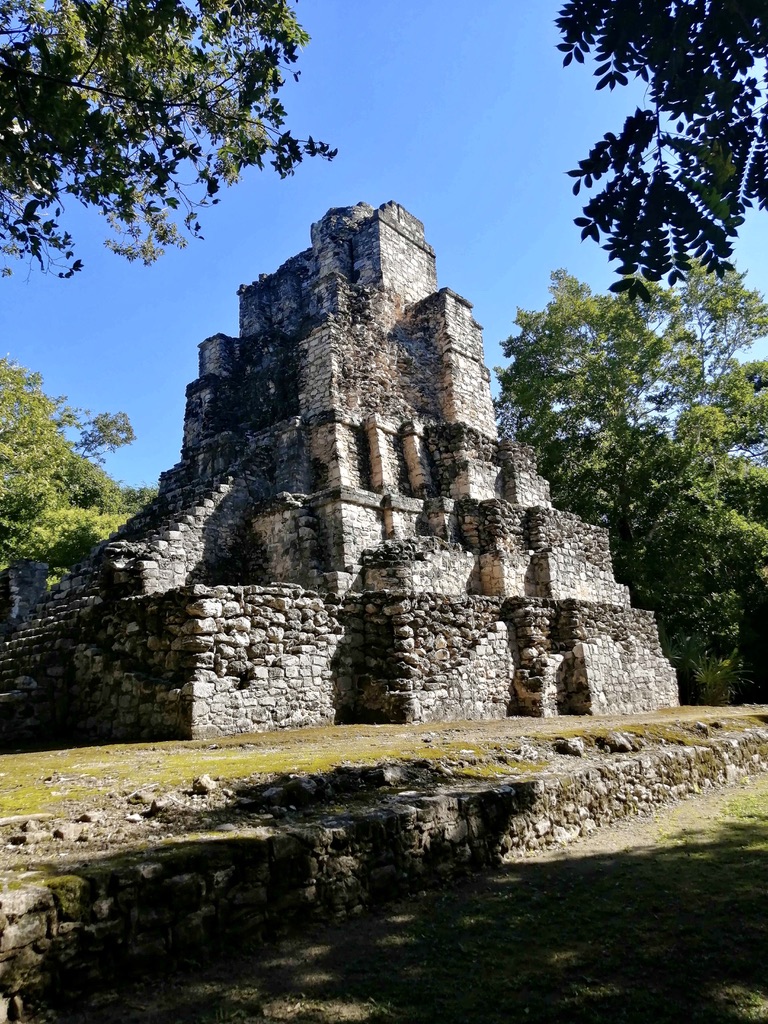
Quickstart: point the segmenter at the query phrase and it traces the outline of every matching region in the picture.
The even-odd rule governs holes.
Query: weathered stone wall
[[[384,590],[454,596],[477,591],[476,559],[473,553],[456,544],[449,544],[436,537],[429,536],[397,541],[387,541],[362,553],[361,590]]]
[[[573,599],[563,601],[511,598],[504,602],[500,616],[514,626],[519,657],[513,683],[512,713],[538,715],[609,713],[636,713],[662,706],[675,706],[677,691],[676,674],[661,651],[653,613],[621,605],[581,601]]]
[[[0,572],[0,630],[4,625],[13,623],[26,617],[45,593],[47,582],[47,564],[23,558]]]
[[[483,500],[501,496],[502,475],[497,456],[497,445],[495,441],[479,431],[463,423],[427,424],[425,431],[425,441],[433,465],[432,476],[436,486],[436,494],[455,499],[466,497]]]
[[[552,631],[557,648],[565,653],[559,669],[558,688],[561,705],[573,714],[635,713],[656,708],[660,699],[671,707],[677,700],[677,674],[662,653],[653,613],[630,607],[565,600],[559,605]]]
[[[415,721],[504,717],[509,714],[549,715],[651,710],[661,698],[675,701],[676,677],[660,651],[652,614],[622,606],[570,600],[486,597],[462,591],[462,579],[471,578],[471,554],[430,539],[424,562],[408,558],[411,543],[389,545],[370,554],[371,565],[364,570],[366,584],[386,588],[323,598],[299,587],[187,587],[105,603],[96,597],[68,614],[31,627],[13,641],[10,695],[0,703],[0,740],[8,743],[33,733],[35,727],[104,739],[216,735],[339,721]],[[432,593],[411,590],[413,567],[421,564]],[[202,617],[196,609],[205,606],[216,611]]]
[[[341,631],[335,600],[291,587],[205,587],[198,585],[106,604],[89,604],[73,612],[71,618],[42,623],[14,642],[14,667],[26,670],[14,679],[14,687],[28,699],[17,701],[19,708],[32,707],[30,724],[21,716],[0,718],[0,737],[7,745],[34,733],[35,727],[43,722],[48,733],[117,740],[216,735],[333,722],[337,701],[332,667]]]
[[[340,488],[327,491],[312,497],[311,505],[316,511],[319,524],[319,544],[325,568],[330,572],[346,573],[347,585],[351,585],[359,571],[363,551],[381,543],[385,535],[384,516],[381,500],[370,493],[350,488]]]
[[[616,821],[700,792],[703,787],[737,782],[746,775],[768,769],[768,731],[757,729],[695,745],[649,750],[634,756],[616,755],[596,766],[499,784],[445,787],[433,795],[402,794],[374,808],[340,816],[327,816],[310,825],[247,829],[238,835],[160,846],[131,857],[73,867],[68,875],[0,886],[0,1021],[4,1020],[11,1000],[59,999],[106,985],[114,976],[164,970],[168,964],[245,940],[267,940],[291,926],[302,928],[308,920],[336,919],[428,885],[510,860],[516,855],[567,842]]]
[[[374,259],[364,259],[359,251],[356,255],[354,270],[361,285],[374,286],[379,282],[406,306],[433,293],[437,286],[434,250],[425,241],[423,224],[397,203],[390,202],[376,210],[363,237],[373,249],[378,245],[379,273]]]
[[[188,667],[179,656],[169,660],[163,646],[172,644],[173,634],[183,623],[185,596],[179,591],[125,600],[107,606],[96,596],[63,614],[32,621],[11,641],[11,649],[0,662],[0,685],[8,685],[10,693],[26,689],[30,696],[0,721],[0,738],[7,746],[40,732],[48,738],[62,734],[84,735],[94,738],[143,738],[185,735],[185,719],[180,690]],[[20,673],[9,679],[8,672]]]
[[[401,722],[504,717],[508,714],[513,657],[506,624],[499,620],[500,601],[468,595],[451,597],[410,592],[370,591],[358,596],[349,594],[344,603],[347,639],[341,650],[345,674],[354,682],[353,720]]]
[[[536,596],[564,599],[572,598],[629,605],[629,589],[615,581],[612,568],[608,531],[602,528],[586,524],[574,515],[553,509],[534,508],[528,511],[526,522],[529,547],[535,553],[531,562],[530,575],[533,585],[532,593]]]
[[[549,485],[547,481],[539,475],[533,450],[529,446],[510,440],[501,440],[498,445],[498,456],[502,471],[503,497],[507,502],[528,507],[551,507]]]
[[[478,431],[494,439],[497,433],[494,409],[490,396],[490,373],[484,363],[482,336],[482,329],[472,316],[472,304],[451,290],[445,288],[428,296],[409,312],[410,320],[435,348],[440,357],[438,376],[441,419],[446,422],[472,424]]]
[[[462,499],[455,508],[459,533],[462,543],[475,553],[478,561],[479,591],[490,596],[535,595],[530,580],[531,553],[527,525],[527,509],[494,499],[479,502],[472,499]]]
[[[194,674],[181,693],[190,706],[190,735],[204,737],[279,728],[334,723],[337,703],[332,665],[342,632],[336,602],[297,588],[274,587],[268,588],[219,588],[206,592],[194,587],[197,598],[185,607],[187,617],[181,634],[196,655]]]
[[[508,624],[498,619],[498,606],[494,600],[482,598],[442,601],[422,597],[403,604],[403,610],[395,618],[395,630],[401,633],[410,628],[413,632],[413,648],[401,653],[401,661],[412,673],[407,676],[409,687],[408,716],[411,721],[434,721],[442,719],[482,719],[507,717],[510,705],[510,680],[514,673],[515,644],[510,642]]]

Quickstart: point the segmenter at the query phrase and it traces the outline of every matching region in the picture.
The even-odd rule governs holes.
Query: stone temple
[[[312,228],[312,246],[240,291],[240,335],[216,335],[200,344],[200,376],[188,388],[181,461],[161,477],[159,498],[36,602],[23,589],[39,585],[39,566],[13,567],[0,578],[0,599],[10,611],[0,654],[0,737],[5,742],[61,734],[92,739],[197,737],[327,723],[402,722],[647,711],[678,703],[674,672],[662,654],[652,613],[631,608],[627,591],[613,576],[606,531],[553,508],[529,448],[498,439],[481,334],[470,303],[449,289],[437,289],[434,252],[424,239],[423,225],[396,203],[333,209]]]

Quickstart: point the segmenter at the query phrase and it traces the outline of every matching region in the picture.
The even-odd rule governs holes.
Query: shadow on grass
[[[738,1024],[768,1019],[768,921],[765,913],[768,884],[768,797],[760,803],[745,802],[740,820],[728,819],[714,834],[677,834],[662,844],[604,855],[579,855],[578,846],[566,857],[524,861],[331,928],[320,928],[271,948],[258,947],[192,974],[176,974],[145,988],[121,992],[116,1003],[53,1019],[94,1022],[248,1022],[291,1021],[295,1024],[396,1021],[417,1024],[504,1024],[511,1022],[590,1022]]]

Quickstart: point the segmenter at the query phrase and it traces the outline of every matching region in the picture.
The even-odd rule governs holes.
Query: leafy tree
[[[670,635],[705,637],[710,653],[729,656],[736,645],[755,669],[768,655],[762,624],[768,607],[768,394],[768,362],[740,362],[736,355],[768,331],[768,307],[758,293],[745,288],[744,275],[729,271],[721,281],[694,264],[685,285],[674,290],[652,283],[648,303],[635,303],[626,296],[598,295],[562,270],[552,275],[551,302],[540,312],[517,311],[518,334],[505,341],[504,353],[514,361],[498,373],[502,391],[498,408],[502,432],[534,445],[557,505],[610,528],[617,577],[629,585],[635,601],[660,613]]]
[[[135,434],[127,416],[123,411],[115,414],[99,413],[92,417],[81,431],[80,439],[75,445],[76,450],[85,456],[98,462],[103,462],[103,455],[105,451],[113,452],[118,448],[135,440]]]
[[[41,377],[6,359],[0,359],[0,566],[23,556],[48,562],[53,576],[61,575],[70,565],[82,559],[93,546],[155,495],[151,488],[125,488],[109,477],[102,467],[77,452],[83,448],[98,454],[101,446],[94,447],[95,436],[116,447],[134,437],[126,414],[100,414],[87,420],[81,412],[68,406],[65,399],[46,396]],[[80,441],[71,439],[72,431],[81,430]],[[103,427],[117,423],[118,430],[106,432]]]
[[[557,19],[565,65],[594,56],[598,89],[626,86],[633,77],[647,84],[643,103],[626,120],[620,133],[608,132],[570,174],[576,179],[574,193],[607,179],[601,191],[589,201],[577,221],[583,236],[602,242],[623,275],[641,274],[653,282],[667,275],[671,285],[689,270],[692,256],[719,275],[729,268],[733,241],[749,207],[768,205],[768,84],[764,75],[768,52],[768,7],[761,0],[571,0],[563,6]],[[611,290],[647,295],[647,289],[637,277],[627,276],[613,285]]]
[[[53,259],[63,263],[62,277],[82,268],[74,257],[73,240],[62,224],[66,203],[71,199],[100,210],[114,231],[107,245],[130,258],[153,262],[166,244],[185,245],[177,214],[188,231],[198,235],[197,209],[214,199],[222,184],[235,183],[246,166],[262,167],[267,159],[281,177],[291,174],[305,155],[334,156],[327,143],[298,140],[285,126],[286,112],[279,95],[286,76],[309,38],[298,23],[289,0],[200,0],[196,3],[165,0],[0,0],[0,250],[8,257],[30,256],[46,268]]]
[[[83,560],[95,545],[115,531],[127,517],[118,513],[102,513],[96,508],[83,508],[67,506],[53,506],[44,510],[40,518],[33,524],[24,548],[24,556],[48,563],[49,580],[58,580],[74,565]]]

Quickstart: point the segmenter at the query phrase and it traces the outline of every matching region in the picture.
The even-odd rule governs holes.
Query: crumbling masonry
[[[0,658],[0,737],[6,742],[54,732],[98,738],[198,737],[331,722],[394,722],[644,711],[678,703],[674,673],[662,655],[652,614],[631,608],[627,591],[613,578],[607,533],[553,507],[529,449],[498,439],[479,327],[465,298],[436,285],[435,259],[419,221],[393,202],[375,210],[365,204],[330,211],[312,230],[312,247],[240,291],[240,337],[216,335],[200,345],[200,377],[188,387],[182,461],[161,477],[160,497],[29,610],[17,594]]]

